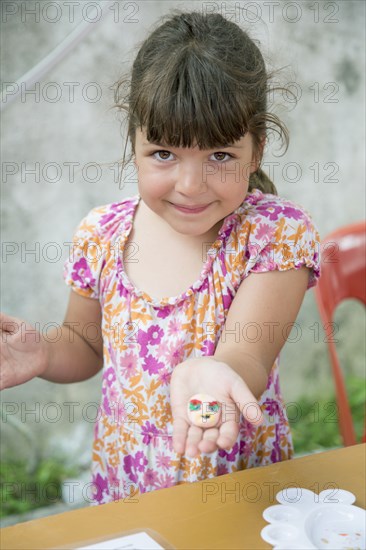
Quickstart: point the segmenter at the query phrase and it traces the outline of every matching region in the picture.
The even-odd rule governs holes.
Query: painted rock
[[[188,417],[192,424],[204,428],[210,428],[216,426],[220,420],[221,412],[221,404],[214,398],[207,394],[196,394],[188,401],[187,411]]]

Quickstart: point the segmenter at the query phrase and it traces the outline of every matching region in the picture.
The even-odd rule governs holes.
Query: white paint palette
[[[366,550],[366,544],[365,534],[366,528],[366,511],[352,504],[356,501],[355,494],[339,489],[332,489],[324,490],[318,495],[307,489],[293,487],[280,492],[275,496],[279,504],[271,506],[264,510],[263,517],[270,524],[262,529],[261,535],[264,540],[273,546],[275,550],[312,550],[316,549],[339,550]]]

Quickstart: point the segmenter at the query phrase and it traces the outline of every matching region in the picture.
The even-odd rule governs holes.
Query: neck
[[[180,243],[184,244],[195,243],[200,244],[204,241],[210,241],[214,242],[217,237],[219,229],[222,227],[223,220],[220,221],[211,228],[209,232],[204,235],[191,236],[183,235],[175,231],[166,221],[147,206],[141,198],[135,215],[135,224],[138,223],[141,228],[147,227],[153,232],[155,229],[158,234],[164,234],[165,239],[167,240],[171,238],[175,244]]]

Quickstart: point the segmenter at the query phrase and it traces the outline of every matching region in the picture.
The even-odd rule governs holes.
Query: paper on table
[[[100,543],[78,548],[78,550],[165,550],[157,542],[144,532],[140,532],[110,540],[104,541]]]

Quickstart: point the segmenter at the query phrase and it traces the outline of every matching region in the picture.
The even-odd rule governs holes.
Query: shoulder
[[[134,209],[138,201],[138,196],[127,198],[122,201],[108,204],[91,209],[81,221],[75,231],[73,238],[73,246],[64,264],[64,276],[65,282],[81,295],[92,298],[100,298],[100,285],[101,275],[104,269],[111,269],[105,266],[113,256],[110,247],[118,237],[133,217]]]
[[[94,236],[100,240],[110,240],[123,230],[123,226],[132,220],[135,208],[138,202],[138,195],[123,199],[121,202],[115,202],[95,207],[90,210],[81,221],[77,229],[79,236],[82,234],[85,236]]]
[[[311,216],[303,207],[285,198],[275,195],[261,192],[257,189],[247,195],[244,201],[237,211],[243,221],[246,220],[251,222],[260,221],[260,220],[270,222],[275,225],[282,219],[291,220],[302,220],[311,221]]]
[[[244,233],[249,240],[263,241],[265,242],[286,240],[294,233],[300,231],[309,235],[315,240],[319,240],[319,235],[316,227],[309,213],[301,206],[285,198],[270,194],[266,194],[256,189],[252,192],[248,194],[240,207],[236,211],[239,233]]]
[[[304,265],[312,269],[310,286],[314,285],[320,271],[319,260],[319,253],[320,239],[318,231],[310,215],[304,208],[285,198],[270,194],[265,194],[257,189],[248,194],[243,202],[230,218],[233,225],[229,240],[230,252],[234,254],[232,263],[233,267],[238,269],[240,279],[252,272],[262,272],[277,269],[282,271],[292,268],[298,269]]]

